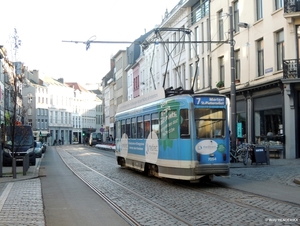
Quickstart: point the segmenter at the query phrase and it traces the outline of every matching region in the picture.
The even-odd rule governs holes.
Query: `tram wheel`
[[[200,177],[200,181],[204,183],[211,182],[213,179],[213,175],[207,175],[205,176],[201,178]]]

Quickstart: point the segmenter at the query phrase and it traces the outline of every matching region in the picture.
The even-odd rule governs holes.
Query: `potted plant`
[[[219,81],[216,85],[217,88],[221,88],[224,87],[224,81]]]

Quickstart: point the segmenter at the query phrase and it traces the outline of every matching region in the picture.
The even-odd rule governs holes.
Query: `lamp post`
[[[229,9],[230,19],[230,45],[231,65],[231,90],[230,94],[231,98],[230,97],[231,105],[231,147],[234,151],[236,149],[237,129],[237,125],[236,106],[236,92],[235,77],[236,73],[234,51],[234,43],[233,34],[234,30],[233,23],[233,17],[232,8],[230,5]],[[241,23],[238,23],[238,26],[242,28],[249,28],[248,24],[243,22],[239,22]]]
[[[231,90],[230,94],[231,110],[231,147],[234,151],[236,148],[236,132],[237,128],[236,117],[236,94],[235,75],[235,66],[234,51],[233,26],[233,19],[232,8],[230,5],[229,9],[230,19],[230,45],[231,65]]]

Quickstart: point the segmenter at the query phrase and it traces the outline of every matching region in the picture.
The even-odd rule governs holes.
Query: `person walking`
[[[113,143],[114,139],[111,134],[110,136],[109,134],[109,143]]]
[[[85,139],[85,144],[88,145],[89,140],[87,136]]]

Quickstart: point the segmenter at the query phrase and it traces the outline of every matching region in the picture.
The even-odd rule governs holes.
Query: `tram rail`
[[[135,185],[130,186],[130,183],[114,177],[110,177],[109,172],[99,172],[98,168],[94,166],[96,164],[89,164],[87,160],[81,158],[89,155],[81,154],[76,154],[73,150],[72,152],[64,151],[58,149],[58,151],[64,161],[69,168],[94,190],[97,194],[104,195],[104,200],[106,199],[118,208],[121,214],[128,215],[129,221],[131,225],[144,225],[140,220],[141,216],[136,216],[120,205],[113,203],[117,199],[126,197],[133,203],[127,205],[142,205],[141,208],[152,209],[154,208],[175,221],[180,225],[200,225],[209,222],[210,219],[202,216],[206,214],[203,210],[207,209],[206,205],[212,205],[214,210],[221,209],[226,212],[232,209],[232,217],[236,217],[236,223],[247,224],[253,219],[254,223],[257,218],[266,219],[276,219],[299,218],[300,206],[295,204],[277,200],[247,192],[224,187],[214,182],[207,183],[199,185],[195,184],[181,183],[171,180],[162,180],[155,178],[148,178],[141,175],[141,182],[138,182],[143,186]],[[115,195],[107,194],[97,184],[87,178],[90,173],[101,177],[113,184],[114,189],[122,190],[126,195],[116,198]],[[153,194],[149,194],[145,191],[141,190],[141,187],[151,185],[145,184],[148,179],[150,184],[156,183],[166,187],[154,188]],[[167,190],[171,193],[170,189],[179,190],[178,194],[174,193],[174,200],[169,201],[167,192],[164,196],[157,194],[158,189],[162,191]],[[127,174],[131,178],[133,174],[137,177],[136,173],[120,169],[113,168],[110,170],[121,170],[120,172]],[[188,202],[192,209],[197,209],[190,213],[184,208],[185,202]],[[104,161],[110,165],[110,160],[115,161],[112,155],[107,154]],[[177,197],[186,193],[186,196],[183,203],[179,203]],[[265,225],[272,225],[272,222],[265,222]],[[202,217],[196,216],[191,213],[197,213]],[[139,200],[143,202],[137,204],[135,200]],[[83,153],[92,150],[81,150]],[[294,225],[299,225],[299,222],[293,222]],[[162,222],[160,225],[169,225]],[[95,156],[97,152],[93,150]],[[189,198],[193,195],[194,199]],[[283,222],[287,224],[292,222]],[[181,192],[180,188],[184,189]]]

